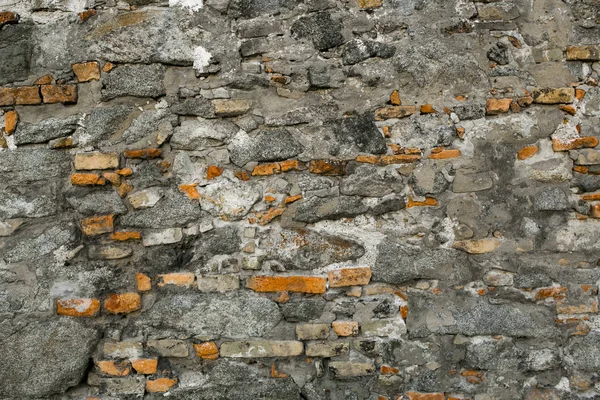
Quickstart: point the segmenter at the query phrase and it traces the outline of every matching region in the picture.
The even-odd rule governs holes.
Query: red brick
[[[104,309],[113,314],[120,314],[129,313],[141,309],[141,298],[139,294],[131,292],[133,293],[114,294],[110,295],[104,302]]]
[[[90,173],[76,173],[72,174],[70,179],[72,185],[81,186],[101,185],[105,185],[106,183],[105,179],[98,174]]]
[[[312,293],[316,294],[325,293],[326,289],[326,278],[322,277],[304,276],[253,276],[248,279],[246,286],[251,289],[258,292],[282,292],[286,291],[291,292],[308,293]]]
[[[333,270],[328,273],[329,285],[331,287],[341,287],[350,286],[365,285],[369,283],[371,278],[371,267],[361,267],[359,268],[348,268]]]
[[[41,85],[41,93],[43,98],[43,102],[51,104],[56,103],[76,103],[78,98],[77,93],[77,85]]]
[[[112,213],[111,215],[101,216],[96,216],[83,219],[81,224],[83,233],[88,236],[93,236],[100,235],[106,233],[112,232],[114,228],[113,224],[114,222],[114,216]]]
[[[100,300],[93,298],[78,298],[74,299],[60,299],[56,301],[57,309],[57,314],[60,315],[78,317],[93,317],[99,312],[100,306]]]

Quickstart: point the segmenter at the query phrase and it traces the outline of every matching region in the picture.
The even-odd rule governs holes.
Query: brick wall
[[[600,397],[600,321],[597,314],[600,273],[600,6],[595,0],[185,0],[52,0],[0,3],[0,399],[233,399],[314,400],[587,399]]]

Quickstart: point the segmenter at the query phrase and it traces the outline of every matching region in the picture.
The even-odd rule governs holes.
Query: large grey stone
[[[367,40],[355,39],[345,43],[342,53],[342,60],[344,64],[349,65],[356,64],[369,58],[374,57],[379,57],[385,59],[392,57],[394,54],[396,49],[394,46],[379,42]]]
[[[144,228],[160,228],[184,225],[199,218],[201,214],[200,207],[189,199],[185,194],[178,190],[170,189],[164,190],[164,196],[151,208],[138,209],[130,212],[121,218],[120,222],[124,226]]]
[[[67,176],[71,166],[71,156],[66,152],[58,150],[36,149],[19,149],[15,150],[2,152],[0,158],[0,172],[4,180],[13,184],[19,182],[29,182]]]
[[[361,165],[353,169],[347,171],[350,173],[345,176],[340,183],[340,193],[344,195],[355,195],[369,197],[382,197],[394,192],[400,192],[404,187],[402,177],[393,169],[384,169],[369,165]]]
[[[122,105],[115,105],[117,106],[103,107],[96,108],[91,111],[89,117],[85,123],[86,129],[85,135],[82,135],[79,140],[82,144],[94,144],[104,140],[107,140],[120,129],[134,109],[132,106]]]
[[[108,73],[102,74],[102,100],[105,101],[118,97],[124,96],[145,97],[157,98],[167,93],[163,83],[166,67],[160,64],[141,65],[133,64],[126,64],[119,66]]]
[[[19,123],[14,134],[14,141],[16,145],[39,143],[43,143],[53,139],[71,135],[79,128],[79,116],[72,116],[65,118],[57,118],[53,117],[43,120],[37,124]]]
[[[289,301],[280,305],[282,315],[287,322],[308,322],[320,318],[323,313],[326,303],[324,299],[317,296],[306,298],[294,297]]]
[[[302,152],[304,148],[286,129],[276,129],[275,130],[261,131],[255,136],[250,136],[242,131],[237,133],[229,145],[230,157],[233,163],[241,167],[251,161],[256,161],[260,162],[267,161],[275,161],[284,160],[295,156]]]
[[[312,223],[327,219],[351,218],[368,211],[368,207],[362,202],[362,198],[357,196],[340,196],[332,198],[325,198],[313,197],[308,199],[304,199],[298,202],[296,213],[293,218],[298,222]]]
[[[4,189],[0,189],[0,218],[30,218],[43,217],[56,214],[57,208],[57,199],[54,188],[47,185],[41,186],[13,187]]]
[[[33,24],[17,24],[4,27],[0,30],[0,85],[27,79],[30,69],[32,43],[31,39],[33,27]]]
[[[335,263],[356,259],[360,257],[364,254],[364,248],[358,243],[343,237],[321,234],[315,231],[304,229],[273,229],[270,234],[264,242],[263,246],[269,256],[283,262],[285,266],[291,269],[298,269],[307,270],[319,268]]]
[[[387,150],[386,141],[381,133],[372,120],[371,116],[366,114],[358,117],[350,117],[337,120],[332,124],[334,135],[341,148],[340,153],[344,154],[347,152],[361,152],[375,154],[384,154]]]
[[[571,338],[570,342],[566,351],[569,363],[573,365],[576,369],[586,371],[597,371],[600,367],[600,334],[596,332],[590,332],[589,334],[580,338]]]
[[[14,244],[3,256],[4,260],[9,263],[32,260],[47,256],[51,256],[53,252],[62,248],[65,251],[74,248],[78,238],[77,228],[72,224],[63,223],[49,227],[37,236],[25,238]]]
[[[491,189],[493,186],[493,182],[489,172],[472,172],[460,169],[456,173],[451,190],[456,193],[463,193],[481,191]]]
[[[179,338],[187,338],[193,336],[236,339],[252,337],[260,337],[267,334],[279,323],[281,316],[276,303],[266,298],[251,294],[239,292],[232,296],[217,294],[192,293],[160,297],[148,312],[135,321],[136,326],[153,329],[151,336],[164,337],[165,332],[170,332],[172,336]]]
[[[338,20],[334,20],[328,12],[318,12],[299,18],[292,24],[291,31],[295,37],[307,39],[311,41],[315,49],[322,51],[337,46],[341,45],[344,41],[343,37],[341,33],[342,25]]]
[[[193,266],[203,266],[211,257],[218,255],[231,254],[239,251],[241,242],[237,229],[233,226],[226,226],[228,227],[217,228],[203,234],[193,243],[190,249],[188,258]]]
[[[177,123],[177,118],[167,110],[163,109],[157,110],[149,110],[145,111],[139,116],[133,120],[129,128],[124,131],[122,137],[127,144],[132,144],[153,134],[158,134],[164,140],[172,133],[173,125]]]
[[[208,120],[197,118],[199,119],[190,119],[184,120],[178,128],[177,127],[170,141],[173,148],[187,150],[201,150],[207,147],[219,146],[223,144],[233,135],[239,130],[235,124],[226,120]]]
[[[0,395],[9,398],[38,398],[64,392],[68,388],[79,384],[84,377],[89,365],[91,356],[100,335],[97,329],[88,326],[80,320],[68,318],[60,318],[47,321],[37,321],[27,324],[23,329],[8,337],[3,338],[0,342],[0,351],[3,355],[0,360],[0,379],[3,383],[0,387]]]
[[[65,194],[67,202],[78,212],[85,215],[112,214],[123,214],[127,212],[127,209],[122,200],[115,190],[111,188],[108,190],[91,190],[83,188],[74,188],[74,189]]]

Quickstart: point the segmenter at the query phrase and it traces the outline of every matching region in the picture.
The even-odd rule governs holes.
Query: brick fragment
[[[215,342],[211,341],[212,342],[206,342],[192,345],[196,352],[196,356],[202,358],[202,359],[215,360],[219,357],[219,350]]]
[[[102,172],[102,177],[108,181],[114,186],[118,187],[121,183],[121,176],[113,172]]]
[[[128,313],[139,310],[141,307],[141,298],[139,294],[131,292],[132,293],[113,294],[108,297],[104,302],[104,309],[113,314],[121,314]]]
[[[334,270],[328,273],[329,285],[331,287],[343,287],[350,286],[365,285],[369,283],[371,278],[371,267],[362,267],[360,268],[346,268]]]
[[[406,208],[419,207],[436,207],[439,205],[438,201],[434,198],[430,197],[426,197],[425,200],[421,201],[414,201],[410,196],[406,205]]]
[[[517,159],[520,160],[524,160],[528,158],[533,157],[539,151],[538,146],[533,145],[531,146],[527,146],[523,148],[517,152]]]
[[[185,358],[189,356],[187,344],[184,340],[166,339],[161,340],[148,340],[147,347],[157,352],[160,356],[167,357]]]
[[[575,107],[568,105],[560,105],[559,108],[561,110],[572,116],[576,114],[577,110]]]
[[[501,99],[489,98],[486,102],[486,115],[495,115],[503,113],[507,113],[510,109],[511,104],[513,99],[509,98],[505,98]]]
[[[136,274],[137,290],[142,292],[151,290],[151,280],[149,276],[143,273],[139,272]]]
[[[335,378],[345,378],[363,376],[372,375],[376,372],[376,368],[374,364],[370,363],[366,363],[347,361],[333,361],[329,363],[329,370],[333,374]]]
[[[123,152],[124,158],[141,159],[151,159],[159,157],[162,155],[162,150],[155,148],[146,148],[148,149],[127,150]]]
[[[251,178],[250,177],[246,171],[234,171],[234,175],[241,181],[247,181]]]
[[[456,158],[461,156],[461,151],[458,149],[443,149],[441,150],[436,152],[432,152],[432,154],[428,157],[431,159],[449,159]]]
[[[55,140],[50,140],[48,144],[49,148],[55,149],[64,148],[69,148],[73,146],[73,138],[70,136],[67,137],[54,139]]]
[[[113,225],[114,221],[114,213],[109,215],[89,217],[82,220],[81,223],[82,232],[88,236],[93,236],[100,235],[106,233],[112,232],[114,227]]]
[[[11,88],[3,87],[5,88],[0,88],[0,106],[10,106],[15,104],[17,90],[15,88]]]
[[[129,361],[123,361],[119,362],[112,360],[99,360],[101,361],[96,361],[96,365],[101,373],[112,376],[120,376],[118,377],[127,376],[131,371],[131,369]]]
[[[281,171],[281,167],[279,163],[271,163],[267,164],[257,165],[253,168],[252,175],[253,176],[267,176],[282,172]],[[241,180],[246,180],[248,179],[243,179],[244,177],[242,174],[242,178],[238,177]]]
[[[74,299],[60,299],[56,301],[57,310],[57,314],[60,315],[78,317],[93,317],[99,312],[100,306],[100,300],[93,298],[78,298]]]
[[[398,90],[394,90],[390,96],[390,98],[389,100],[392,105],[396,106],[400,106],[401,104],[401,99]]]
[[[346,169],[347,161],[341,160],[311,160],[309,166],[309,172],[316,174],[331,176],[345,175]]]
[[[233,100],[231,99],[218,99],[211,101],[213,107],[216,115],[222,117],[232,117],[244,114],[245,113],[250,110],[252,104],[251,101],[242,99]]]
[[[357,321],[332,321],[332,327],[334,331],[338,336],[345,337],[358,335],[359,331],[359,325]]]
[[[90,61],[92,62],[88,62],[73,64],[72,68],[77,78],[78,82],[87,82],[100,79],[100,70],[99,63],[95,61]]]
[[[14,133],[15,130],[17,125],[18,119],[18,115],[16,111],[12,110],[5,112],[5,125],[4,129],[6,134],[10,135],[10,134]]]
[[[396,164],[401,164],[417,162],[421,159],[421,156],[417,154],[399,154],[397,155],[383,155],[379,157],[377,164],[382,166]]]
[[[552,139],[552,145],[554,151],[565,151],[578,149],[585,148],[592,148],[597,146],[599,142],[596,137],[591,136],[589,137],[583,137],[567,139],[564,140],[560,139]]]
[[[77,85],[42,85],[40,88],[43,100],[43,102],[49,104],[60,103],[64,103],[68,104],[73,103],[77,103],[78,96],[77,91]]]
[[[158,286],[162,287],[166,285],[172,285],[182,287],[189,287],[194,284],[195,277],[194,273],[181,272],[183,273],[173,273],[163,274],[159,275],[159,281]]]
[[[77,14],[80,20],[81,24],[82,23],[86,21],[91,17],[97,14],[97,10],[91,9],[87,10],[85,10]]]
[[[586,92],[585,90],[581,89],[576,89],[575,92],[575,96],[578,101],[582,101],[585,96]]]
[[[17,13],[8,11],[0,11],[0,27],[7,24],[14,24],[18,23],[19,19],[19,15]]]
[[[566,52],[566,57],[567,61],[600,61],[600,46],[596,45],[587,45],[585,46],[571,46],[567,47]]]
[[[429,393],[411,392],[407,392],[408,399],[411,400],[445,400],[445,395],[442,393]]]
[[[247,281],[246,287],[257,292],[284,292],[282,291],[305,293],[312,293],[316,294],[325,293],[326,289],[326,278],[322,277],[304,276],[252,276]]]
[[[206,180],[210,180],[214,179],[219,176],[223,173],[223,168],[214,165],[210,165],[207,169],[206,176]]]
[[[287,172],[295,170],[296,171],[300,171],[305,169],[305,165],[301,162],[297,160],[288,160],[284,161],[281,161],[279,164],[282,172]]]
[[[189,199],[200,199],[200,195],[197,189],[196,188],[198,184],[196,183],[192,183],[194,184],[184,184],[179,186],[179,189],[188,196]]]
[[[543,104],[553,104],[572,103],[574,98],[575,92],[574,88],[537,88],[533,90],[532,98],[534,103]]]
[[[490,253],[496,250],[496,248],[500,245],[500,241],[497,239],[489,238],[484,239],[466,240],[461,241],[457,241],[451,246],[456,249],[462,250],[470,254],[481,254]]]
[[[590,208],[590,217],[595,218],[600,218],[600,203],[594,203],[596,204],[592,204]]]
[[[261,213],[256,213],[256,215],[258,219],[258,223],[262,226],[263,226],[271,222],[272,220],[281,215],[285,212],[286,208],[282,207],[273,207]]]
[[[114,153],[88,152],[90,153],[76,153],[74,163],[76,170],[98,170],[118,168],[119,164],[119,158],[118,154]]]
[[[424,104],[419,107],[419,112],[422,114],[431,114],[436,113],[436,111],[431,104]]]
[[[117,231],[119,232],[114,232],[110,235],[110,239],[117,241],[137,240],[141,239],[141,232],[137,231]]]
[[[40,96],[40,92],[38,86],[26,86],[17,88],[16,89],[14,104],[19,105],[34,105],[41,104],[42,100]]]
[[[358,6],[362,9],[372,9],[381,7],[383,4],[383,0],[357,0],[357,2]]]
[[[146,391],[150,393],[163,393],[168,391],[177,384],[178,380],[177,378],[159,378],[155,379],[147,379],[146,384]]]
[[[158,359],[156,358],[139,358],[141,359],[136,359],[131,362],[132,367],[138,374],[151,375],[157,373]]]
[[[381,365],[380,369],[380,373],[383,375],[395,375],[399,374],[399,369],[397,368],[386,365]]]
[[[399,119],[407,117],[416,113],[416,106],[389,106],[376,109],[374,119],[380,121],[390,119]]]
[[[52,75],[48,74],[49,75],[45,75],[37,79],[34,83],[36,85],[48,85],[52,83],[54,78],[53,77]]]
[[[71,185],[81,186],[102,185],[106,184],[105,179],[98,174],[90,173],[76,173],[71,175]]]

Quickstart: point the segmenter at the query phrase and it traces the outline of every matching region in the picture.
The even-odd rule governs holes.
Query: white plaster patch
[[[142,237],[142,241],[144,246],[152,246],[164,244],[170,244],[175,243],[181,241],[183,237],[183,233],[181,228],[168,228],[168,229],[149,231],[145,231]]]
[[[194,55],[193,68],[199,73],[205,73],[207,69],[210,64],[210,61],[212,57],[211,53],[207,51],[203,46],[197,46],[194,50]]]
[[[169,0],[169,7],[179,7],[183,9],[188,9],[190,13],[195,12],[203,8],[204,2],[203,4],[203,0]]]

